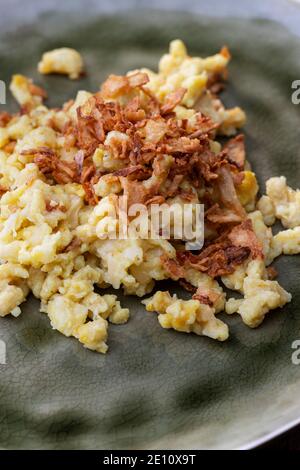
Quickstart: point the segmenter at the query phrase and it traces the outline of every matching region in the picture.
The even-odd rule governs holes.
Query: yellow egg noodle
[[[108,132],[103,146],[95,149],[91,157],[93,164],[101,176],[92,187],[97,200],[96,204],[87,204],[84,186],[79,182],[62,181],[58,183],[49,179],[37,161],[32,149],[44,149],[45,157],[58,156],[60,161],[70,165],[78,151],[76,144],[65,145],[69,136],[62,131],[67,125],[77,122],[77,108],[84,106],[93,95],[87,91],[79,91],[75,100],[59,109],[49,109],[43,103],[43,92],[24,76],[15,74],[9,88],[23,111],[2,122],[0,126],[0,284],[0,316],[12,315],[17,318],[21,313],[21,306],[30,292],[41,301],[41,311],[48,315],[52,327],[65,335],[77,338],[86,348],[103,353],[108,349],[107,343],[109,323],[122,324],[129,320],[129,310],[121,306],[116,295],[106,294],[105,288],[123,289],[126,294],[142,297],[152,292],[156,281],[170,278],[170,273],[161,259],[176,260],[176,245],[172,240],[158,239],[109,239],[109,229],[118,223],[109,214],[109,208],[115,204],[115,197],[122,193],[122,178],[117,175],[125,166],[108,149],[112,140],[127,141],[126,133],[114,131]],[[202,297],[183,300],[160,291],[142,301],[147,311],[157,312],[159,324],[164,328],[205,336],[222,341],[228,338],[228,326],[216,316],[224,311],[228,314],[238,313],[245,324],[251,327],[259,326],[268,312],[291,301],[291,295],[283,289],[273,277],[270,265],[275,258],[282,254],[288,255],[300,253],[300,191],[290,188],[284,176],[273,177],[266,182],[266,194],[257,200],[258,187],[255,175],[246,161],[242,181],[236,182],[236,192],[263,250],[263,258],[247,258],[232,272],[216,278],[189,265],[184,281],[198,292],[209,292],[211,302],[202,302]],[[219,153],[221,148],[217,135],[231,136],[245,124],[245,113],[239,108],[226,109],[212,88],[211,79],[225,74],[230,56],[226,49],[210,57],[190,57],[182,40],[171,41],[169,52],[160,59],[157,73],[147,69],[139,70],[150,79],[138,93],[150,92],[167,112],[168,98],[180,89],[186,90],[174,109],[175,117],[188,125],[194,121],[199,113],[210,118],[216,126],[210,145],[212,152]],[[74,79],[79,77],[83,71],[83,62],[78,52],[66,47],[45,53],[37,68],[42,73],[63,73]],[[118,96],[108,98],[125,104],[133,90],[124,88]],[[243,295],[242,298],[226,298],[222,285]],[[271,226],[277,220],[281,220],[284,229],[273,236]],[[191,189],[187,180],[180,185],[183,192]],[[116,172],[115,178],[107,177],[106,172]],[[194,192],[199,202],[201,188]],[[134,77],[135,72],[128,72],[128,77]],[[168,165],[168,159],[164,156],[164,164]]]

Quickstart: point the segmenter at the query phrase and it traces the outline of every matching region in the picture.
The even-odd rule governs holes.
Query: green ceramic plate
[[[110,352],[104,356],[85,350],[76,340],[68,339],[51,329],[48,318],[38,310],[38,302],[31,297],[23,306],[23,313],[18,319],[6,318],[0,320],[0,339],[7,344],[7,364],[0,366],[0,447],[5,448],[90,449],[101,448],[248,448],[292,426],[300,417],[300,367],[291,363],[292,342],[300,337],[300,314],[299,257],[285,257],[276,263],[280,273],[279,280],[293,295],[293,302],[282,310],[271,313],[260,328],[252,330],[243,325],[239,317],[226,317],[232,335],[224,345],[208,339],[161,329],[154,314],[145,312],[139,301],[130,297],[122,299],[124,304],[130,306],[132,313],[131,321],[125,326],[111,326],[109,340]],[[207,14],[218,11],[218,18],[187,13],[133,12],[104,16],[100,9],[109,7],[109,2],[77,2],[21,2],[1,1],[0,64],[0,78],[8,83],[11,73],[18,72],[29,75],[49,91],[51,105],[55,106],[72,97],[79,88],[95,90],[108,73],[123,73],[129,69],[144,66],[154,67],[173,37],[182,37],[193,54],[208,54],[218,50],[224,43],[229,46],[233,56],[230,72],[230,83],[224,95],[225,103],[242,105],[248,115],[246,130],[249,157],[264,189],[264,182],[269,176],[285,174],[292,186],[299,187],[300,165],[300,107],[291,103],[291,82],[300,78],[300,40],[288,28],[265,19],[249,19],[261,15],[260,11],[270,11],[296,32],[300,21],[300,4],[274,1],[272,10],[269,2],[242,2],[246,9],[235,9],[234,2],[214,2],[203,10]],[[88,75],[79,82],[71,82],[62,77],[40,77],[35,70],[42,51],[63,45],[74,47],[81,51],[86,61]],[[200,13],[202,2],[192,2],[190,8],[195,4]],[[124,8],[135,2],[118,2]],[[173,5],[178,9],[185,3],[176,1]],[[38,16],[38,8],[44,12]]]

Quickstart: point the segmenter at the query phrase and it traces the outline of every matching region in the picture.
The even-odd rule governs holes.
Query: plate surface
[[[39,312],[39,302],[31,298],[22,306],[23,313],[18,319],[8,318],[0,319],[0,337],[7,345],[7,364],[0,366],[1,387],[0,396],[0,447],[5,448],[105,448],[247,448],[290,426],[300,418],[300,367],[291,363],[292,342],[300,337],[300,316],[299,257],[286,257],[276,261],[281,284],[293,294],[293,302],[282,310],[271,313],[261,327],[255,330],[248,329],[238,317],[221,316],[230,326],[230,339],[222,344],[209,339],[161,329],[154,314],[146,313],[138,300],[120,295],[122,302],[131,307],[132,317],[127,326],[110,326],[109,353],[105,356],[87,351],[77,342],[51,330],[48,318]],[[179,37],[186,41],[191,53],[203,55],[213,53],[226,43],[234,56],[230,66],[230,81],[223,98],[227,105],[238,104],[246,110],[248,117],[246,129],[248,156],[259,178],[262,191],[267,177],[284,174],[292,186],[299,187],[300,165],[300,107],[291,103],[291,82],[300,78],[300,40],[284,27],[264,19],[234,18],[233,2],[223,2],[217,18],[177,12],[132,12],[104,17],[95,6],[94,14],[81,11],[77,1],[71,13],[58,12],[58,2],[42,2],[45,10],[52,4],[57,10],[37,16],[36,2],[29,2],[25,13],[15,8],[16,14],[12,15],[10,10],[0,21],[5,25],[0,34],[0,78],[8,83],[12,73],[19,72],[32,77],[49,91],[51,106],[56,106],[73,97],[78,89],[96,89],[108,73],[122,73],[141,66],[155,67],[160,56],[167,48],[169,40]],[[40,77],[35,70],[42,51],[63,45],[74,47],[81,51],[86,61],[88,75],[79,82],[72,82],[62,77]],[[291,26],[295,32],[295,14],[300,25],[300,9],[292,5]],[[254,2],[246,16],[258,16],[254,7],[265,2]],[[291,11],[287,7],[282,17],[287,18]],[[119,2],[124,9],[131,2]],[[178,8],[184,2],[174,2]],[[8,5],[22,3],[15,0]]]

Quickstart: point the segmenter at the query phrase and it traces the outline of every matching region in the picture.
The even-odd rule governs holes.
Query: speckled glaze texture
[[[0,338],[7,344],[7,364],[0,367],[0,447],[5,448],[80,449],[113,448],[243,448],[300,418],[300,367],[291,363],[292,342],[300,337],[300,316],[299,257],[284,257],[276,262],[281,284],[293,294],[293,302],[283,309],[271,313],[261,327],[255,330],[248,329],[238,317],[221,315],[230,326],[230,339],[224,344],[208,339],[161,329],[154,314],[145,312],[138,299],[120,296],[124,306],[131,307],[132,317],[127,325],[110,327],[109,353],[105,356],[86,350],[75,340],[68,339],[51,329],[47,316],[39,312],[39,303],[31,297],[23,306],[21,317],[0,319]],[[0,78],[8,83],[11,74],[17,72],[31,76],[49,92],[51,106],[57,106],[69,99],[80,89],[97,90],[100,83],[108,73],[121,73],[140,66],[155,67],[158,59],[174,37],[181,37],[186,42],[192,54],[211,54],[227,43],[233,55],[230,71],[230,81],[223,99],[228,105],[237,104],[246,109],[248,121],[245,129],[249,159],[258,175],[262,190],[266,179],[272,176],[285,174],[291,186],[300,187],[300,107],[291,103],[291,82],[300,78],[300,39],[278,24],[260,19],[230,19],[228,11],[218,18],[181,13],[150,11],[146,14],[138,11],[107,16],[82,12],[80,16],[74,9],[73,13],[43,13],[39,20],[31,23],[27,15],[23,23],[20,14],[16,26],[0,31]],[[36,66],[43,51],[62,45],[74,47],[83,54],[88,74],[83,80],[71,82],[61,76],[38,77]],[[9,101],[8,105],[12,110],[14,105]]]

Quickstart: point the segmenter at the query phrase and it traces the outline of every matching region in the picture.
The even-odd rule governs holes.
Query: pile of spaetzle
[[[0,316],[21,315],[21,306],[30,292],[41,301],[41,311],[47,314],[53,328],[67,336],[75,337],[87,348],[103,353],[107,351],[108,324],[125,324],[129,318],[129,310],[121,306],[116,295],[106,294],[105,288],[123,289],[125,293],[142,297],[154,290],[156,281],[171,279],[191,292],[191,300],[183,300],[161,291],[142,301],[148,311],[157,313],[160,326],[183,332],[191,332],[223,341],[228,338],[228,326],[216,316],[219,312],[238,313],[245,325],[257,327],[268,312],[291,301],[291,295],[278,284],[272,261],[281,254],[296,254],[300,252],[300,191],[289,188],[284,176],[272,177],[266,184],[266,195],[258,199],[258,184],[245,155],[244,136],[236,132],[245,124],[245,113],[239,108],[226,109],[219,98],[226,77],[230,55],[227,48],[208,58],[190,57],[183,42],[175,39],[170,45],[170,51],[161,58],[157,73],[147,69],[133,71],[124,76],[110,75],[96,94],[80,90],[75,100],[65,103],[59,110],[45,107],[46,92],[23,75],[13,75],[10,89],[21,108],[15,116],[3,111],[0,116]],[[184,240],[146,239],[111,239],[110,232],[119,222],[110,215],[120,195],[126,195],[131,203],[151,204],[197,202],[205,206],[205,245],[198,253],[186,250]],[[83,73],[83,63],[79,52],[64,48],[45,53],[38,68],[41,73],[64,73],[74,80]],[[223,286],[243,294],[243,298],[226,297]],[[284,229],[273,236],[271,226],[278,218]],[[221,135],[227,139],[222,146],[217,138]]]

